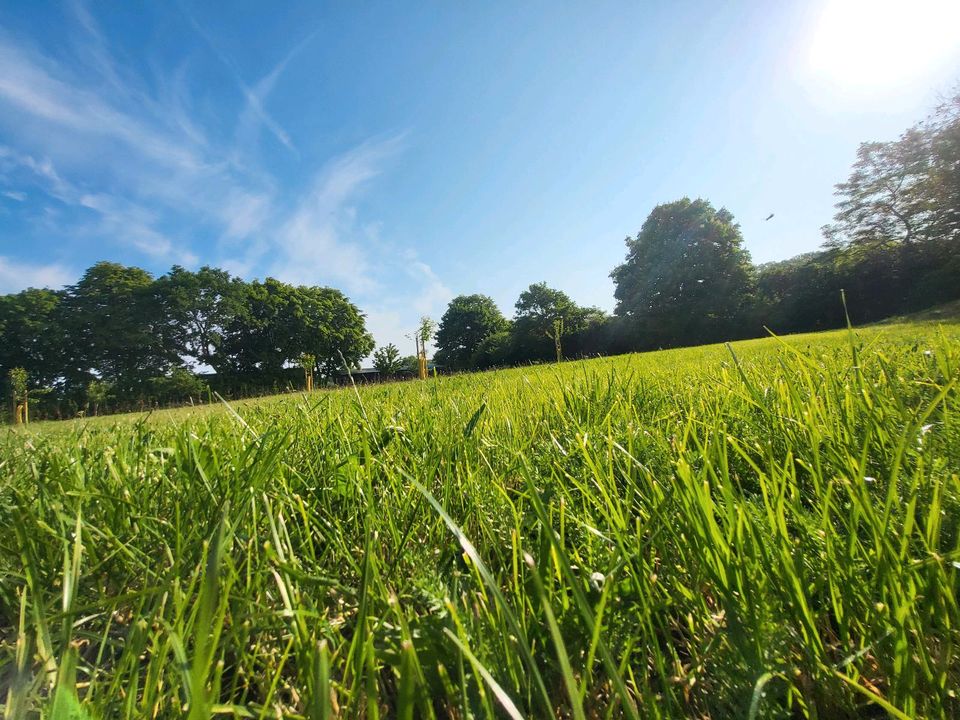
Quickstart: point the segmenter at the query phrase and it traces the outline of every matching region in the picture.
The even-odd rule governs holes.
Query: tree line
[[[581,307],[562,291],[537,282],[521,293],[509,320],[486,294],[462,295],[451,300],[436,330],[434,362],[445,370],[468,370],[703,343],[762,335],[766,328],[781,333],[839,328],[847,321],[840,291],[854,322],[868,322],[960,299],[960,97],[957,93],[895,141],[862,143],[848,179],[838,184],[835,221],[824,228],[822,249],[780,262],[753,265],[733,214],[702,199],[683,199],[655,206],[635,236],[626,238],[626,259],[611,272],[617,305],[612,316],[594,307]],[[0,297],[0,370],[7,379],[15,369],[24,369],[33,401],[50,416],[184,400],[214,389],[227,394],[257,394],[292,385],[302,371],[328,378],[345,365],[354,366],[374,349],[361,312],[340,291],[324,287],[292,286],[270,278],[249,283],[211,266],[194,272],[178,266],[156,279],[142,269],[102,261],[87,270],[77,283],[62,290],[32,289]],[[388,344],[374,354],[374,362],[385,378],[410,374],[417,361]],[[198,378],[197,369],[214,371]]]
[[[610,273],[615,285],[616,308],[612,317],[595,308],[580,308],[567,295],[542,283],[529,286],[518,298],[512,319],[505,318],[490,297],[478,294],[455,297],[441,319],[437,336],[437,363],[456,369],[476,369],[553,359],[560,353],[572,358],[704,343],[763,335],[767,328],[780,334],[842,327],[847,320],[840,292],[845,294],[850,317],[856,322],[870,322],[960,299],[960,94],[956,94],[895,141],[862,143],[848,179],[838,184],[835,222],[823,228],[823,248],[785,261],[753,265],[733,214],[704,200],[686,198],[654,207],[636,236],[626,238],[627,258]]]
[[[46,416],[72,416],[79,412],[127,409],[202,397],[212,389],[227,394],[252,394],[278,388],[302,372],[297,367],[309,356],[313,372],[324,378],[345,364],[356,365],[375,345],[359,309],[340,291],[327,287],[293,286],[271,278],[248,283],[219,268],[204,267],[194,272],[177,266],[156,279],[143,269],[103,261],[89,268],[77,283],[61,290],[31,289],[0,297],[0,366],[6,378],[14,368],[26,369],[32,400]],[[198,377],[197,369],[215,373]]]

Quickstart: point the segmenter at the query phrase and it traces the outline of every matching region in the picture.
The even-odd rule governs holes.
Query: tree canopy
[[[511,329],[515,358],[520,361],[543,360],[555,357],[558,332],[561,338],[579,332],[586,324],[587,311],[579,306],[564,292],[550,287],[543,281],[531,285],[521,293],[515,305],[515,313]]]
[[[662,344],[671,345],[718,339],[728,334],[752,295],[752,268],[749,254],[743,247],[743,239],[731,213],[723,208],[717,210],[706,200],[684,198],[674,202],[658,205],[650,214],[635,238],[627,238],[627,258],[610,274],[615,284],[616,314],[632,318]]]
[[[210,367],[220,372],[226,370],[225,358],[221,353],[227,328],[242,310],[246,286],[242,281],[221,269],[204,266],[194,273],[180,266],[174,266],[169,273],[157,279],[154,285],[154,293],[161,306],[174,339],[184,358],[196,364]]]
[[[400,351],[392,342],[376,350],[373,355],[373,360],[374,368],[382,375],[386,377],[395,376],[405,369],[405,360],[400,355]]]
[[[164,374],[179,362],[178,349],[169,325],[164,322],[159,303],[153,292],[153,277],[143,269],[101,261],[88,269],[76,284],[67,288],[62,306],[63,330],[66,338],[65,357],[69,358],[70,368],[65,368],[64,377],[69,381],[78,381],[85,385],[94,376],[112,383],[122,394],[135,394],[143,390],[144,384],[149,378]]]
[[[268,277],[263,283],[257,281],[244,285],[238,309],[225,329],[223,352],[229,373],[258,373],[277,377],[287,365],[294,364],[303,352],[315,356],[319,374],[329,376],[345,365],[353,367],[373,349],[373,339],[365,328],[362,313],[339,291],[329,288],[289,285]]]
[[[110,402],[122,408],[149,399],[173,400],[203,394],[190,369],[214,369],[221,390],[248,385],[274,387],[287,381],[285,373],[303,354],[314,355],[317,371],[328,376],[345,363],[355,366],[374,346],[361,312],[338,289],[288,285],[272,278],[247,283],[218,268],[204,267],[195,272],[176,266],[158,279],[139,268],[101,261],[87,270],[77,283],[60,291],[32,289],[0,297],[0,368],[5,372],[14,367],[26,368],[31,386],[51,388],[50,401],[82,410],[88,403],[96,408]]]
[[[837,272],[844,279],[851,303],[861,318],[876,319],[892,313],[906,312],[955,298],[960,280],[960,128],[960,92],[942,103],[929,118],[911,128],[894,141],[862,143],[848,179],[836,185],[837,205],[833,224],[823,227],[828,251],[833,250]]]
[[[436,361],[445,367],[456,369],[467,369],[473,366],[473,357],[483,341],[492,335],[507,329],[508,323],[492,299],[482,294],[456,296],[449,304],[440,321],[436,337],[437,352]]]
[[[18,293],[0,296],[0,367],[7,370],[19,367],[28,368],[35,383],[42,386],[52,384],[63,371],[62,359],[66,344],[62,326],[60,306],[65,293],[44,289],[31,288]]]

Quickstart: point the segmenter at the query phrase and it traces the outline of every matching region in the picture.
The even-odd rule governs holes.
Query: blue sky
[[[453,294],[489,293],[509,316],[519,291],[543,279],[581,303],[613,310],[610,271],[624,256],[623,238],[636,232],[654,205],[687,195],[704,197],[734,212],[755,262],[782,259],[820,246],[819,228],[832,217],[833,185],[845,177],[860,141],[893,138],[926,113],[960,78],[959,14],[945,0],[784,2],[265,3],[163,2],[28,2],[0,4],[0,292],[73,282],[88,265],[103,259],[138,265],[160,275],[173,264],[222,266],[248,279],[271,275],[290,282],[336,286],[360,305],[378,342],[403,343],[421,313],[439,317]]]

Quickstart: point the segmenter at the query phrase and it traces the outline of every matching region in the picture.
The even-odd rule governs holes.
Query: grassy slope
[[[927,323],[952,323],[960,320],[960,300],[939,305],[917,312],[908,315],[890,318],[877,324]]]
[[[959,325],[917,324],[829,334],[736,343],[736,355],[715,346],[257,401],[221,407],[33,426],[0,437],[0,557],[0,683],[10,688],[5,711],[14,718],[48,705],[48,687],[61,687],[57,702],[71,703],[75,689],[93,717],[208,716],[210,711],[320,717],[338,710],[341,716],[643,716],[876,716],[877,711],[934,717],[959,714],[958,512],[960,508]]]

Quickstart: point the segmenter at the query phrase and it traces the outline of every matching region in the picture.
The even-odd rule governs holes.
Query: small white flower
[[[922,449],[924,436],[934,427],[935,423],[931,423],[921,427],[917,442],[918,449]]]
[[[605,577],[603,573],[597,572],[593,572],[590,576],[591,583],[596,590],[599,590],[605,582]]]
[[[868,483],[874,483],[876,482],[876,478],[869,476],[864,476],[864,481]]]

